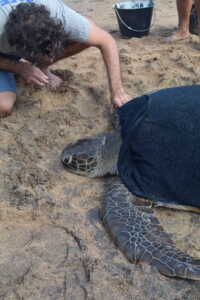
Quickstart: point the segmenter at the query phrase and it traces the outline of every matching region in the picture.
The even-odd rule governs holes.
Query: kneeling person
[[[82,16],[68,7],[60,0],[49,1],[35,0],[29,1],[14,1],[18,3],[10,3],[10,1],[4,1],[0,3],[0,114],[10,114],[16,99],[16,86],[14,74],[18,74],[28,83],[33,83],[40,86],[44,86],[48,85],[54,89],[62,83],[61,79],[51,73],[47,67],[61,59],[74,55],[91,46],[99,47],[106,66],[111,96],[111,101],[114,107],[118,107],[125,103],[129,100],[129,97],[124,91],[121,81],[119,59],[117,47],[115,42],[111,35],[100,28],[90,20]]]

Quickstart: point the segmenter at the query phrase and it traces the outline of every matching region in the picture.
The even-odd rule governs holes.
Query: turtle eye
[[[63,161],[63,162],[66,166],[70,165],[70,164],[72,161],[72,155],[68,155],[67,157],[66,155]]]

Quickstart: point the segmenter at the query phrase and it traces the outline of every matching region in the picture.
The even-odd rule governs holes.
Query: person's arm
[[[31,82],[36,84],[40,86],[43,86],[48,83],[48,76],[43,73],[40,69],[27,62],[20,61],[12,59],[0,54],[0,70],[3,70],[15,73],[21,76],[26,82],[31,83]]]
[[[68,40],[66,46],[63,50],[59,55],[55,57],[53,61],[48,61],[42,65],[43,64],[39,65],[43,68],[53,64],[58,61],[65,58],[75,55],[86,49],[90,46],[82,42],[72,41],[73,40]]]
[[[114,106],[118,107],[124,104],[132,98],[126,94],[122,85],[121,77],[120,68],[119,56],[117,46],[115,41],[110,34],[105,31],[97,26],[91,21],[91,28],[88,36],[87,45],[94,46],[99,48],[102,54],[106,67],[108,76],[111,95],[111,100]]]
[[[118,50],[115,41],[110,34],[105,31],[97,26],[90,18],[82,16],[65,5],[63,1],[59,1],[59,3],[62,7],[63,12],[62,17],[63,24],[66,24],[65,30],[69,40],[76,41],[78,44],[71,45],[65,53],[68,56],[72,55],[81,51],[82,51],[81,44],[89,46],[94,46],[99,48],[102,54],[103,59],[106,67],[109,81],[109,85],[111,94],[111,100],[113,105],[117,107],[127,102],[131,98],[124,91],[121,80],[120,68]]]

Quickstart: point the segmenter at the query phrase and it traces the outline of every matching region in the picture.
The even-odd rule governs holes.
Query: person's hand
[[[39,86],[44,86],[48,84],[49,80],[48,81],[48,76],[37,67],[27,62],[22,62],[21,64],[20,62],[19,72],[18,72],[21,77],[28,83],[33,83]]]
[[[115,108],[119,107],[128,102],[133,98],[127,94],[122,90],[123,91],[120,91],[114,95],[111,96],[111,101],[114,108]]]

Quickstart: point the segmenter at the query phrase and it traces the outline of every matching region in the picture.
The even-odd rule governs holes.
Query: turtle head
[[[74,173],[84,176],[91,177],[95,177],[99,175],[97,173],[101,163],[101,158],[102,148],[104,147],[105,141],[105,137],[100,137],[102,138],[91,138],[81,139],[74,143],[67,146],[64,150],[61,158],[63,163],[68,170]]]
[[[94,138],[81,139],[74,143],[69,145],[64,149],[62,154],[61,159],[66,168],[71,172],[84,176],[89,177],[98,177],[109,174],[116,175],[116,170],[117,160],[118,156],[120,143],[118,138],[114,135],[108,135],[104,135]]]

